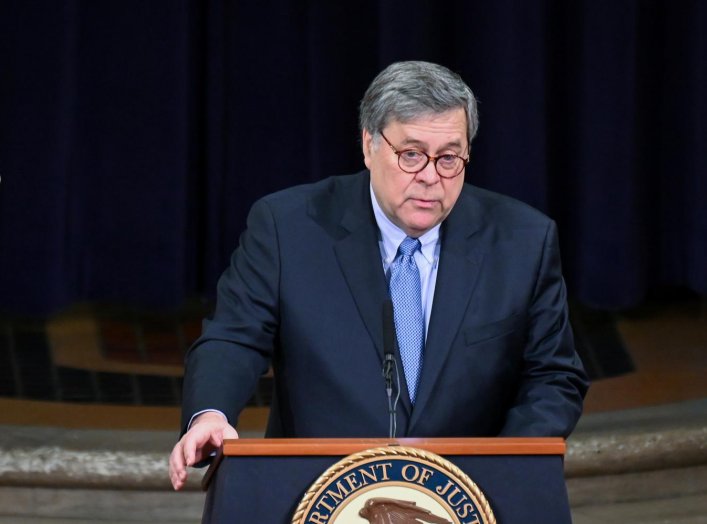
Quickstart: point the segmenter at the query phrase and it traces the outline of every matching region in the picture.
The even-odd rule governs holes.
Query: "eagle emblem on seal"
[[[369,499],[364,506],[359,512],[359,516],[363,517],[371,524],[452,524],[450,520],[436,516],[426,509],[417,506],[416,502],[387,498],[378,497]]]

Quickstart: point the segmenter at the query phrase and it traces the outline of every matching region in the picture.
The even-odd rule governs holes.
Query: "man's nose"
[[[424,183],[429,185],[437,183],[441,178],[437,172],[436,167],[434,161],[430,160],[426,166],[420,171],[415,175],[417,180]]]

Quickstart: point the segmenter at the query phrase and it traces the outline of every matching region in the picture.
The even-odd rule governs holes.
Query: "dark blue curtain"
[[[422,59],[440,62],[461,73],[480,99],[481,125],[467,176],[469,182],[514,196],[548,213],[559,223],[566,277],[571,294],[584,305],[613,309],[633,306],[657,288],[680,287],[707,295],[707,3],[699,0],[473,1],[209,1],[2,1],[0,12],[0,311],[42,315],[77,301],[100,301],[173,308],[194,296],[209,296],[237,240],[252,200],[273,190],[363,168],[357,126],[357,103],[377,71],[396,60]]]

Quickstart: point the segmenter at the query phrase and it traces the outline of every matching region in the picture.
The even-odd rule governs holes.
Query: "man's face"
[[[373,191],[379,205],[388,218],[409,236],[418,237],[443,221],[449,214],[462,190],[465,172],[451,179],[440,178],[432,161],[418,174],[406,173],[399,168],[397,156],[381,137],[374,146],[372,136],[364,129],[362,139],[365,163],[370,171]],[[435,115],[426,116],[404,123],[393,121],[382,132],[398,152],[407,149],[416,149],[433,156],[449,153],[453,153],[464,157],[468,156],[466,115],[463,109],[459,108]]]

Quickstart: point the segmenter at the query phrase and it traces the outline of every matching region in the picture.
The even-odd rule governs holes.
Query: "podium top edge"
[[[394,439],[352,438],[316,439],[226,439],[223,445],[223,455],[228,456],[345,456],[372,448],[392,446],[414,447],[444,456],[465,455],[564,455],[566,451],[566,444],[563,438],[406,438]]]

